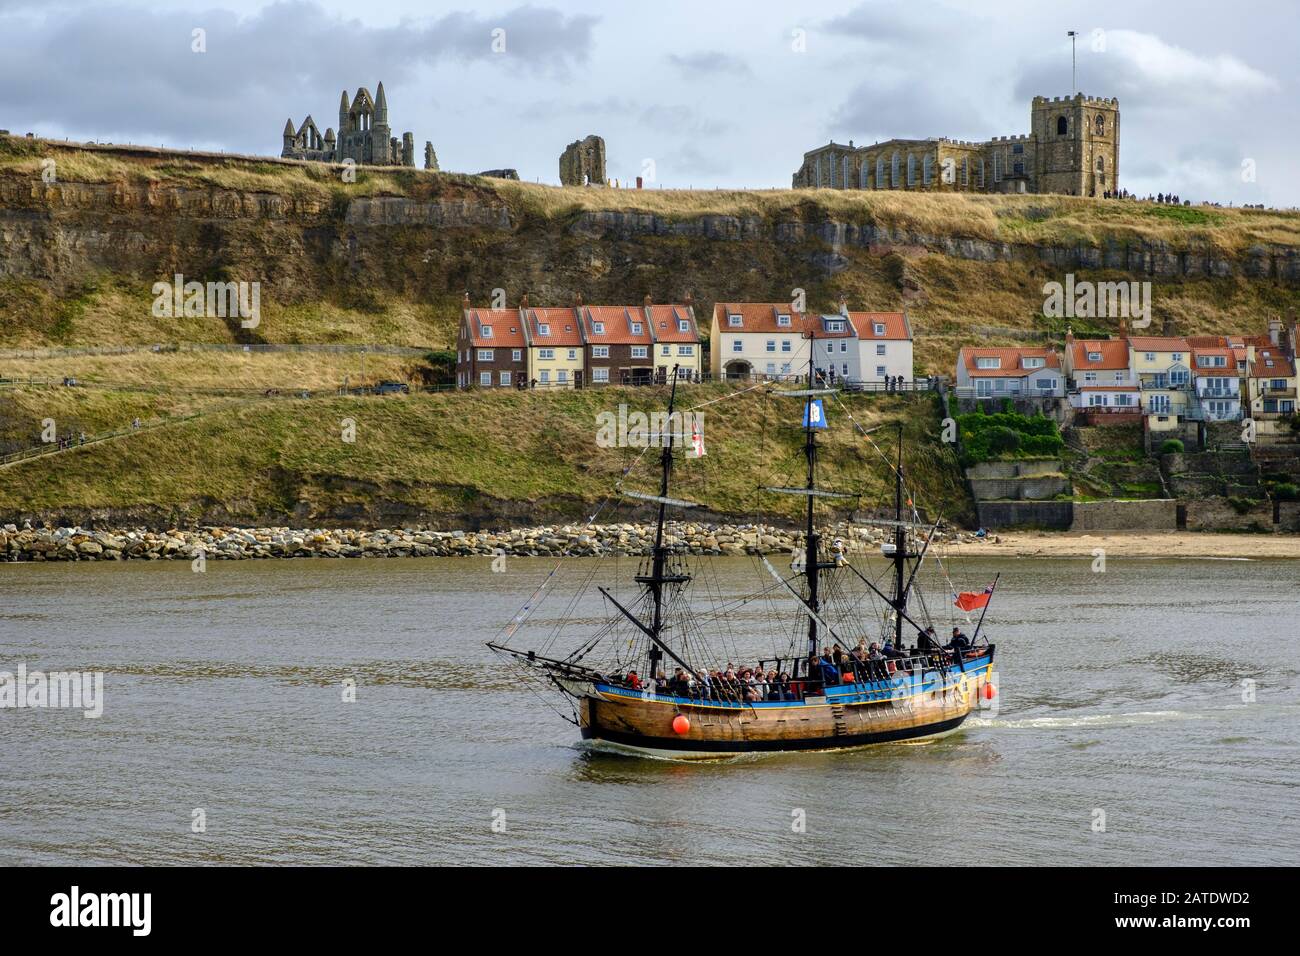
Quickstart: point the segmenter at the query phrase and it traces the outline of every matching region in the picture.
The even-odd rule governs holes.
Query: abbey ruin
[[[1031,131],[1027,135],[1001,136],[979,143],[942,138],[889,140],[868,146],[841,145],[833,142],[805,153],[802,167],[793,175],[793,188],[945,190],[1004,193],[1053,193],[1099,197],[1118,190],[1119,108],[1116,98],[1093,98],[1080,93],[1072,97],[1034,97],[1031,107]]]
[[[328,128],[323,136],[309,114],[296,131],[291,117],[287,122],[283,132],[282,158],[287,158],[332,163],[351,162],[360,165],[415,166],[415,150],[413,134],[405,131],[399,139],[391,134],[385,90],[380,81],[374,99],[365,87],[359,88],[350,105],[347,90],[342,92],[339,108],[338,134],[333,128]],[[431,142],[426,141],[424,153],[424,169],[438,170],[438,164]]]
[[[601,136],[589,135],[585,139],[569,144],[562,154],[559,161],[559,173],[561,185],[568,186],[580,186],[589,185],[602,186],[606,184],[606,161],[605,144]]]

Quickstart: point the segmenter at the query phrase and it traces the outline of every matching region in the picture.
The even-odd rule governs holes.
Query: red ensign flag
[[[990,600],[992,592],[992,585],[981,592],[962,592],[956,596],[955,606],[966,612],[984,608]]]

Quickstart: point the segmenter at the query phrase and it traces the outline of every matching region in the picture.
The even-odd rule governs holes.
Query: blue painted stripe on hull
[[[964,715],[937,723],[866,734],[780,740],[696,740],[679,737],[651,737],[602,729],[598,733],[589,727],[582,728],[583,739],[604,741],[625,746],[667,751],[692,752],[734,753],[829,750],[908,740],[947,732],[956,729],[969,715]]]

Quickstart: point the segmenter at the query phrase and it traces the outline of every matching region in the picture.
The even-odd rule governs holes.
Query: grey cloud
[[[752,71],[747,63],[741,58],[716,51],[700,51],[686,54],[670,54],[667,59],[671,63],[678,67],[686,77],[715,74],[728,74],[740,76],[750,75]]]

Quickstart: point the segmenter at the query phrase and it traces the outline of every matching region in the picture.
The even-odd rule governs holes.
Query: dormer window
[[[596,334],[604,334],[605,330],[605,326],[603,322],[593,322],[593,332]]]
[[[842,321],[838,320],[831,320],[827,322],[827,330],[830,332],[844,332],[844,325]]]
[[[879,336],[885,334],[885,325],[882,323],[875,323],[873,327],[874,334]]]
[[[742,327],[742,316],[737,314],[728,315],[728,323],[730,327]]]
[[[539,335],[544,336],[550,336],[550,327],[548,323],[539,323]]]
[[[638,322],[631,322],[631,330],[632,334],[638,335],[642,334],[643,328],[642,323]]]
[[[778,315],[777,320],[779,327],[789,327],[791,324],[791,317],[788,315]]]
[[[481,327],[481,329],[483,338],[493,338],[493,327],[489,325],[485,325]]]
[[[1029,369],[1042,368],[1045,364],[1045,359],[1042,357],[1023,357],[1023,367]]]
[[[1087,357],[1088,361],[1093,362],[1101,361],[1102,356],[1100,352],[1088,352]]]
[[[976,357],[976,367],[979,369],[999,369],[1001,366],[1000,357]]]
[[[678,326],[679,332],[686,333],[690,332],[690,324],[688,320],[678,320]]]

